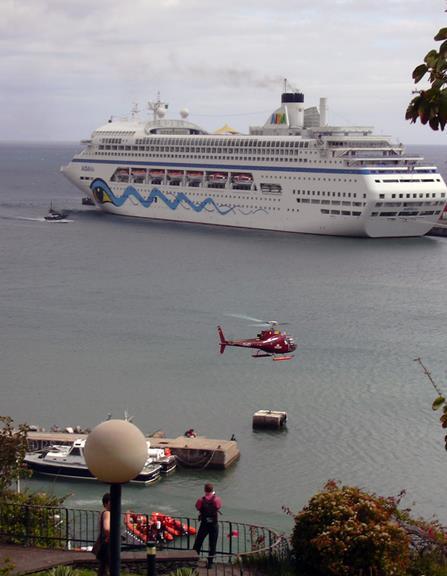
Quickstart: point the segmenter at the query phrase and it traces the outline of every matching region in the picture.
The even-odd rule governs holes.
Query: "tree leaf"
[[[447,53],[447,40],[441,44],[441,45],[439,49],[439,53],[441,57],[445,58]]]
[[[447,28],[441,28],[434,38],[437,41],[446,40],[447,38]]]
[[[438,410],[445,402],[445,397],[444,397],[441,395],[440,395],[433,401],[432,408],[434,410]]]
[[[413,78],[415,83],[418,83],[428,71],[428,68],[426,64],[421,64],[414,69],[412,75]]]
[[[434,49],[427,53],[427,54],[424,59],[424,61],[427,65],[429,68],[433,68],[436,66],[439,55],[440,54]]]
[[[437,131],[439,128],[439,120],[437,116],[433,116],[435,117],[430,118],[429,123],[430,127],[435,131]]]

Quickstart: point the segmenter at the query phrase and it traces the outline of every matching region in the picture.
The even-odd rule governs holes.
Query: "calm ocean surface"
[[[125,409],[146,434],[162,428],[168,437],[180,435],[190,426],[207,437],[228,438],[235,433],[241,450],[241,460],[227,472],[181,471],[151,487],[124,487],[122,507],[190,516],[204,480],[214,481],[224,503],[224,518],[287,528],[291,521],[280,511],[283,504],[297,511],[331,478],[388,496],[407,490],[406,504],[425,517],[435,514],[447,525],[446,475],[447,459],[438,415],[430,410],[435,393],[414,358],[421,356],[438,384],[447,391],[447,302],[447,238],[364,240],[246,231],[131,220],[103,215],[90,207],[81,207],[79,193],[59,173],[59,166],[69,161],[79,145],[0,145],[0,150],[0,354],[1,368],[0,413],[31,424],[92,427],[108,416],[123,417]],[[240,314],[289,322],[288,331],[295,336],[299,347],[294,360],[280,363],[252,359],[249,351],[230,349],[220,356],[215,325],[222,324],[228,337],[251,337],[257,329],[228,314]],[[69,506],[98,509],[104,485],[32,480],[31,487],[70,495]],[[253,411],[262,408],[288,411],[288,430],[281,433],[252,432]],[[446,178],[447,147],[408,147],[438,165]],[[56,207],[70,210],[71,224],[49,224],[43,221],[51,200]]]

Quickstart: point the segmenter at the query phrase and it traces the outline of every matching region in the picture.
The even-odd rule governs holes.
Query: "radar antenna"
[[[160,95],[158,91],[157,96],[157,100],[155,101],[149,101],[147,105],[149,110],[152,111],[153,115],[153,121],[157,120],[158,117],[163,116],[165,111],[168,107],[168,104],[160,100]]]
[[[131,110],[131,116],[132,120],[138,119],[138,118],[140,111],[139,106],[137,102],[135,102]]]

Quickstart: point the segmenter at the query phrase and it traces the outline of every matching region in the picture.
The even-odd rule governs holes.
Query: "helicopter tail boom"
[[[218,326],[217,328],[220,340],[220,353],[223,354],[226,346],[227,344],[227,342],[224,336],[223,330],[222,330],[221,326]]]

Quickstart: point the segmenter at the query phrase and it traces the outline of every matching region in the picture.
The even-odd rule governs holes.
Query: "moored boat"
[[[148,443],[148,458],[147,463],[153,463],[161,466],[161,474],[166,475],[172,473],[176,468],[177,464],[177,460],[176,456],[172,454],[169,448],[150,448],[150,443]]]
[[[90,471],[87,466],[84,455],[85,439],[76,439],[72,444],[66,445],[56,445],[48,449],[37,452],[27,452],[24,459],[25,465],[33,471],[39,474],[45,475],[84,480],[97,480]],[[150,484],[156,481],[160,478],[161,470],[161,465],[147,461],[141,471],[131,482],[142,484]]]

